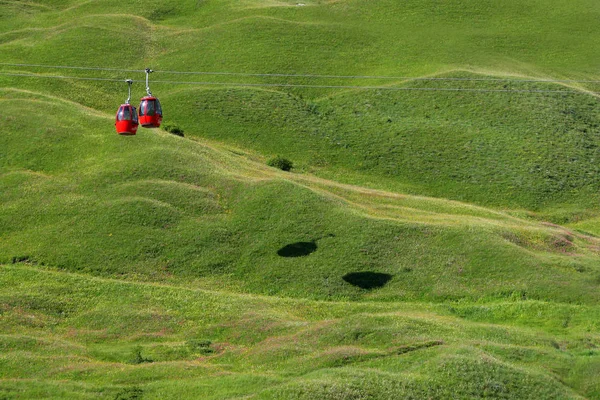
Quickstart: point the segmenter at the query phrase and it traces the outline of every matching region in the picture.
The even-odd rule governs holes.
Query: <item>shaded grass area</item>
[[[401,195],[338,184],[306,175],[291,174],[266,167],[263,163],[214,145],[202,144],[157,131],[142,131],[134,138],[119,137],[103,129],[111,120],[55,101],[16,92],[5,92],[4,109],[7,113],[0,130],[0,145],[6,150],[2,159],[0,229],[0,261],[7,263],[26,263],[106,276],[121,276],[144,280],[184,282],[202,287],[224,287],[252,293],[326,299],[429,300],[520,297],[596,304],[599,273],[597,239],[557,226],[541,224],[491,210],[455,202]],[[349,279],[369,275],[386,279]],[[13,115],[30,115],[28,119],[16,119]]]
[[[110,398],[139,391],[146,398],[257,396],[261,398],[347,398],[450,397],[461,398],[528,398],[542,394],[546,398],[594,398],[599,390],[595,375],[599,361],[598,308],[514,299],[503,303],[437,305],[402,303],[319,302],[249,296],[163,285],[94,278],[24,266],[2,266],[0,291],[1,303],[0,368],[3,378],[0,394],[18,398],[65,396],[72,398]],[[571,316],[570,324],[563,324],[566,313]],[[136,353],[145,362],[134,362]]]

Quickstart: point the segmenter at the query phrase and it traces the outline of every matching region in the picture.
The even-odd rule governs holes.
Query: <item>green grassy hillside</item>
[[[363,189],[303,175],[279,172],[247,156],[216,145],[206,145],[171,135],[144,131],[132,139],[104,133],[111,116],[96,115],[73,104],[12,90],[3,91],[3,110],[10,115],[30,115],[27,119],[6,117],[1,129],[2,147],[6,150],[2,195],[0,262],[7,263],[22,261],[97,274],[139,276],[144,279],[196,280],[204,287],[227,285],[248,292],[326,299],[373,297],[398,300],[415,299],[439,301],[447,299],[525,296],[540,299],[596,303],[600,273],[597,238],[562,228],[456,202]],[[349,274],[369,272],[385,274],[395,277],[374,295],[342,280]],[[286,256],[284,248],[297,244],[299,253]],[[307,257],[293,257],[304,252],[314,253]]]
[[[284,154],[308,170],[332,178],[363,184],[369,183],[390,189],[455,199],[499,207],[520,208],[541,212],[545,217],[561,223],[586,217],[597,212],[599,186],[600,104],[596,97],[583,93],[497,93],[388,91],[350,92],[322,98],[309,102],[286,94],[252,90],[200,90],[193,88],[166,97],[170,102],[180,99],[195,106],[174,109],[173,118],[186,127],[202,126],[207,136],[255,148],[266,154]],[[502,89],[502,83],[471,83],[460,85],[493,90]],[[409,82],[399,87],[427,88],[429,83]],[[531,84],[520,88],[543,90],[549,85]],[[439,87],[454,87],[456,82],[434,83]],[[481,74],[459,76],[481,78]],[[552,89],[561,90],[557,84]]]
[[[311,399],[482,398],[600,398],[599,312],[600,258],[599,160],[600,152],[597,51],[599,5],[587,0],[541,2],[434,1],[265,1],[104,1],[59,0],[39,2],[0,1],[0,350],[0,398],[287,398]],[[113,79],[135,78],[134,100],[143,93],[141,68],[154,68],[152,91],[162,100],[166,121],[184,129],[185,139],[160,130],[141,129],[136,137],[118,137],[113,130],[113,114],[126,97],[126,85]],[[287,157],[296,164],[292,173],[269,168],[264,161],[275,155]],[[176,74],[168,71],[255,73],[264,75]],[[105,70],[68,69],[16,64],[109,68]],[[58,79],[57,75],[94,79]]]
[[[403,79],[353,79],[219,75],[177,75],[159,72],[152,77],[160,81],[234,82],[247,84],[362,85],[439,89],[562,91],[566,93],[418,91],[370,91],[338,89],[274,88],[267,90],[215,88],[157,83],[152,87],[165,101],[166,114],[193,135],[214,138],[269,154],[284,154],[294,159],[299,167],[336,180],[499,207],[530,209],[557,223],[572,222],[598,215],[598,97],[587,92],[569,93],[573,88],[597,91],[596,42],[600,8],[588,1],[553,1],[552,7],[541,1],[504,3],[500,10],[489,2],[453,1],[443,6],[423,0],[410,2],[312,1],[299,8],[296,2],[254,1],[238,2],[210,1],[166,2],[54,2],[41,5],[13,3],[6,9],[2,37],[2,62],[138,69],[151,65],[155,70],[399,76],[418,78],[425,76],[480,79],[523,78],[583,80],[563,83],[531,83],[515,81],[414,81]],[[109,113],[125,97],[123,85],[109,82],[62,81],[3,76],[1,82],[68,98]],[[3,66],[4,72],[78,75],[143,80],[142,73],[66,70]]]
[[[459,202],[379,191],[268,168],[256,156],[210,142],[198,142],[155,131],[143,131],[136,137],[124,138],[104,131],[112,118],[69,102],[21,91],[4,89],[2,105],[9,116],[22,115],[29,118],[4,117],[1,134],[4,152],[0,219],[1,289],[2,394],[10,398],[172,398],[176,397],[227,398],[250,395],[256,398],[337,398],[458,397],[568,398],[593,397],[599,394],[595,378],[598,367],[598,239],[565,228]],[[272,295],[263,297],[235,292]]]
[[[29,266],[3,266],[0,278],[0,297],[3,301],[0,342],[1,394],[8,398],[73,398],[154,399],[189,398],[325,399],[468,398],[570,399],[597,398],[600,394],[597,377],[600,364],[597,307],[563,305],[517,299],[493,304],[438,306],[404,303],[317,302],[197,290],[184,286],[148,284],[47,271]]]

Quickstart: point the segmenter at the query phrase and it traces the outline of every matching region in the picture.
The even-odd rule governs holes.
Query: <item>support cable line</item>
[[[220,86],[243,87],[289,88],[341,89],[372,90],[401,91],[435,91],[458,92],[474,92],[491,93],[495,92],[506,93],[542,93],[583,94],[600,95],[599,93],[589,91],[563,90],[523,89],[488,89],[466,88],[399,87],[385,86],[340,85],[322,85],[300,84],[278,83],[257,83],[223,82],[191,81],[178,81],[158,80],[152,82],[157,84],[180,85]],[[0,75],[6,76],[51,79],[74,80],[123,82],[123,79],[108,78],[88,77],[53,75],[43,75],[23,73],[12,73],[0,72]],[[148,83],[144,80],[131,80],[133,82]]]
[[[77,80],[100,81],[123,82],[123,79],[106,78],[90,77],[79,77],[69,76],[47,75],[40,75],[31,73],[12,73],[0,72],[0,75],[6,76],[21,77],[43,78],[52,79],[62,79],[69,80],[67,79]],[[137,80],[133,80],[133,82],[142,82]]]
[[[62,69],[85,70],[103,71],[122,72],[144,72],[144,70],[126,69],[112,68],[94,67],[72,66],[52,65],[36,64],[14,63],[0,63],[0,66],[26,67],[44,68],[55,69]]]
[[[255,77],[282,77],[299,78],[322,79],[370,79],[393,80],[437,81],[481,81],[543,83],[600,83],[600,80],[553,79],[511,78],[480,78],[458,77],[420,77],[398,76],[355,75],[333,75],[311,74],[269,73],[222,72],[214,71],[184,71],[162,70],[155,70],[154,72],[165,74],[194,75],[234,76]],[[0,66],[25,67],[29,67],[55,69],[65,69],[99,71],[124,72],[135,72],[144,73],[145,70],[93,67],[54,65],[17,63],[0,63]]]
[[[420,77],[398,76],[380,76],[358,75],[323,75],[301,74],[268,73],[246,73],[224,72],[197,72],[175,71],[169,71],[157,70],[156,72],[168,74],[197,75],[212,75],[235,76],[262,77],[284,77],[307,78],[338,79],[361,79],[402,80],[425,81],[480,81],[503,82],[547,83],[600,83],[600,80],[563,80],[541,79],[527,79],[505,78],[480,78],[458,77]]]

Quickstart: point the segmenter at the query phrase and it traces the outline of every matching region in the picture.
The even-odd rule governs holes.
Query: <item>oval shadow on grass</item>
[[[348,273],[341,278],[352,285],[360,288],[369,290],[383,287],[390,281],[393,276],[389,274],[383,273],[371,272],[358,272]]]
[[[282,257],[299,257],[306,256],[312,253],[317,250],[317,246],[315,242],[298,242],[290,244],[283,247],[277,251],[277,254]]]

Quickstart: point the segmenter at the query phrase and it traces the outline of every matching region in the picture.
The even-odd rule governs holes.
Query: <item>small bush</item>
[[[177,125],[173,123],[164,123],[163,126],[164,130],[175,135],[182,137],[184,137],[184,131]]]
[[[135,364],[150,363],[154,361],[152,359],[143,357],[141,351],[142,353],[142,348],[141,346],[137,346],[133,349],[132,354],[132,358],[130,359],[130,363]]]
[[[293,167],[293,163],[289,159],[279,156],[277,156],[267,161],[267,165],[280,169],[284,171],[290,171]]]
[[[143,395],[143,391],[141,388],[137,387],[133,387],[131,388],[127,388],[117,393],[114,399],[117,400],[134,400],[141,399]]]
[[[12,257],[12,262],[13,264],[20,263],[33,263],[31,260],[29,256],[16,256]]]
[[[209,340],[191,339],[186,342],[186,344],[191,351],[197,353],[205,354],[210,354],[214,352],[215,351],[211,348],[212,342]]]

